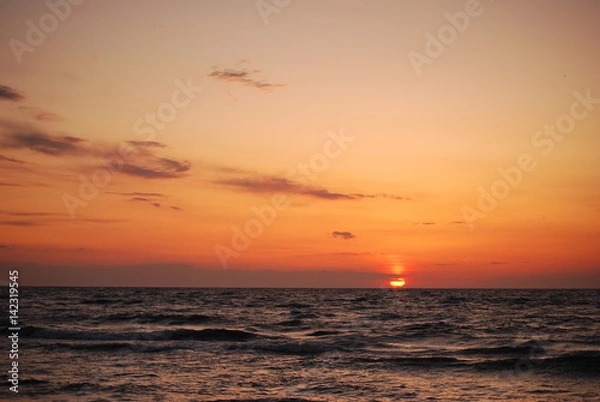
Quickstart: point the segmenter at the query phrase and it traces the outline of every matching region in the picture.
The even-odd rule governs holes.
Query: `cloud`
[[[108,194],[112,194],[125,196],[130,197],[138,197],[136,196],[145,197],[165,197],[165,194],[160,193],[146,192],[107,192]]]
[[[104,144],[93,146],[86,139],[70,136],[51,135],[22,125],[0,121],[0,128],[4,134],[0,140],[0,146],[9,149],[20,149],[32,151],[46,155],[57,156],[94,156],[98,158],[114,158],[117,146],[109,144]],[[151,179],[166,179],[183,177],[190,170],[191,164],[187,161],[179,161],[172,158],[167,158],[156,154],[154,149],[167,147],[166,145],[155,141],[130,141],[126,143],[133,147],[131,160],[123,164],[121,172],[128,175]],[[102,163],[99,167],[105,168]]]
[[[0,186],[20,187],[48,187],[48,185],[47,184],[39,183],[23,183],[5,182],[0,182]]]
[[[9,162],[23,164],[27,162],[20,160],[8,157],[1,155],[0,156],[0,161],[4,161]]]
[[[31,129],[27,130],[22,127],[10,126],[4,125],[5,128],[11,128],[10,132],[4,135],[4,139],[0,144],[0,146],[10,149],[28,149],[42,154],[55,156],[70,155],[86,155],[92,153],[89,149],[85,148],[83,145],[87,140],[81,138],[69,136],[53,136]]]
[[[331,233],[334,238],[340,238],[345,240],[354,239],[356,236],[350,232],[346,231],[335,231]]]
[[[181,162],[174,160],[166,158],[160,158],[158,162],[163,165],[166,169],[171,170],[178,173],[186,172],[188,171],[190,167],[190,163],[186,161]]]
[[[179,178],[185,176],[191,167],[190,161],[179,161],[174,159],[157,156],[146,148],[162,148],[163,144],[157,143],[150,141],[142,141],[142,145],[137,147],[142,151],[140,156],[133,162],[124,164],[121,171],[127,175],[139,177],[147,179],[162,179]]]
[[[410,199],[384,194],[370,194],[333,192],[324,188],[307,185],[284,178],[273,176],[257,176],[253,177],[243,177],[219,179],[213,181],[213,183],[225,187],[229,187],[254,193],[272,193],[279,192],[296,194],[319,199],[330,200],[356,200],[366,198],[391,198],[401,200],[408,200]]]
[[[273,84],[256,78],[257,73],[258,75],[262,71],[255,69],[250,70],[245,68],[240,69],[230,68],[225,69],[215,69],[210,73],[207,76],[216,80],[235,83],[246,86],[255,88],[266,92],[270,92],[276,88],[286,86],[283,84]]]
[[[373,198],[384,198],[396,200],[409,201],[413,199],[411,198],[403,197],[390,194],[382,193],[378,193],[380,194],[376,194]]]
[[[179,178],[184,176],[187,171],[189,171],[191,164],[187,161],[180,162],[163,158],[161,158],[156,161],[146,161],[145,166],[141,166],[129,163],[123,165],[122,172],[129,175],[149,179],[158,179]]]
[[[114,223],[123,222],[126,220],[120,219],[92,218],[81,218],[73,219],[66,217],[64,213],[44,212],[24,212],[16,211],[0,210],[0,214],[10,217],[32,218],[30,219],[0,220],[0,225],[25,226],[36,226],[48,224],[66,223],[68,224],[80,222],[103,223]]]
[[[112,223],[120,223],[128,221],[124,219],[119,219],[99,218],[80,218],[75,220],[76,221],[82,222],[99,223],[107,224]],[[70,221],[74,221],[70,219],[66,222]]]
[[[108,192],[111,194],[120,195],[128,197],[128,201],[138,202],[142,202],[147,203],[157,208],[162,206],[162,205],[157,198],[162,199],[166,198],[167,196],[161,193],[143,192]],[[169,207],[174,210],[183,211],[182,209],[173,205]]]
[[[40,212],[17,212],[0,210],[0,213],[7,215],[14,216],[21,216],[36,217],[45,216],[43,217],[50,216],[63,216],[63,214],[52,213]]]
[[[14,220],[12,221],[0,221],[0,225],[23,226],[36,226],[37,222],[30,220]]]
[[[16,102],[23,100],[25,97],[23,94],[16,90],[5,85],[0,85],[0,100],[6,100]]]
[[[149,204],[155,207],[161,207],[161,203],[157,202],[157,200],[152,198],[153,197],[157,196],[160,198],[164,197],[164,194],[156,193],[122,193],[125,194],[129,194],[148,195],[143,197],[139,196],[134,196],[136,197],[129,198],[129,201],[140,202],[144,202]],[[173,209],[181,210],[180,208],[173,206],[170,207]]]
[[[495,265],[501,265],[508,264],[507,262],[499,261],[494,261],[490,262],[490,264]]]
[[[30,106],[19,106],[19,109],[24,110],[29,110],[35,113],[34,117],[40,121],[52,122],[57,121],[63,121],[64,119],[63,117],[56,113],[45,110],[43,108]]]
[[[51,112],[40,112],[34,117],[38,120],[51,122],[60,121],[64,120],[61,116],[55,113]]]
[[[300,194],[316,198],[333,200],[342,199],[352,200],[357,198],[348,194],[334,193],[326,189],[308,186],[305,186],[301,184],[287,179],[270,176],[271,177],[241,178],[234,178],[217,180],[213,183],[228,187],[232,187],[256,193],[267,193],[280,192]]]
[[[166,144],[155,141],[128,141],[127,143],[131,145],[133,145],[137,147],[149,147],[162,148],[166,148]]]
[[[116,223],[127,222],[127,219],[118,219],[98,218],[78,218],[80,219],[75,219],[76,222],[81,222],[100,223]],[[71,219],[69,219],[64,222],[74,221]]]

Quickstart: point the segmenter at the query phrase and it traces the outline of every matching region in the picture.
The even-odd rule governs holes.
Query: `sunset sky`
[[[0,1],[0,261],[4,268],[21,267],[23,284],[50,285],[237,286],[388,286],[391,279],[404,278],[407,287],[600,287],[600,55],[598,44],[600,2],[590,1],[274,1],[72,1]]]

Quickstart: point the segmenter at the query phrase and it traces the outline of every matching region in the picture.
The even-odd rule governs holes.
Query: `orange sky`
[[[0,3],[0,129],[0,264],[30,270],[26,284],[98,284],[96,270],[105,270],[109,284],[164,285],[164,275],[177,271],[176,286],[291,286],[294,280],[313,286],[386,286],[390,279],[405,278],[408,287],[600,287],[600,59],[597,42],[600,3],[587,1],[420,1],[138,1],[72,2],[56,0],[47,3],[30,1]],[[255,271],[241,282],[232,279],[231,272]],[[135,281],[141,265],[149,277]]]

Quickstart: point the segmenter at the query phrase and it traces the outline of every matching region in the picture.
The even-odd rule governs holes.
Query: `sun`
[[[407,282],[403,279],[405,278],[397,278],[393,279],[389,282],[390,286],[395,288],[404,287],[406,283]]]

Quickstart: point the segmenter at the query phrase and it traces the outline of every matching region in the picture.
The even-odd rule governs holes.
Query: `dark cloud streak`
[[[251,87],[264,91],[269,92],[276,88],[286,86],[283,84],[273,84],[255,78],[254,75],[259,73],[262,71],[254,69],[253,70],[243,69],[216,69],[207,75],[207,76],[216,80],[228,82],[232,82]]]
[[[272,176],[257,176],[259,177],[241,178],[230,178],[214,180],[213,183],[221,186],[239,189],[254,193],[271,193],[278,192],[302,195],[314,198],[328,200],[357,200],[365,198],[390,198],[398,200],[408,200],[410,199],[384,194],[342,193],[338,192],[332,192],[324,188],[316,187],[307,185],[284,178]]]
[[[338,238],[346,240],[354,239],[356,236],[350,232],[346,231],[335,231],[331,233],[334,238]]]
[[[12,88],[5,85],[0,85],[0,100],[6,100],[16,102],[18,102],[25,99],[24,95],[18,91]]]

